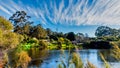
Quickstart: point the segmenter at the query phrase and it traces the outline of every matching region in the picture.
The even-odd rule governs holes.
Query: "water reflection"
[[[98,58],[101,62],[102,60],[99,55],[99,53],[103,53],[102,54],[104,57],[106,61],[111,62],[120,62],[118,61],[114,58],[112,52],[113,54],[112,50],[99,50],[98,53]]]
[[[31,61],[29,64],[28,68],[37,68],[35,67],[42,68],[57,68],[59,63],[61,63],[61,59],[64,63],[65,62],[66,65],[68,65],[68,61],[71,57],[71,53],[75,51],[74,50],[70,51],[66,50],[52,50],[42,49],[42,50],[39,48],[31,48],[28,50],[27,51],[32,60]],[[100,59],[99,53],[102,53],[106,60],[110,63],[111,67],[112,68],[119,68],[120,66],[120,62],[116,60],[115,59],[112,55],[112,51],[110,50],[93,50],[90,49],[86,50],[80,50],[78,51],[82,60],[84,64],[84,66],[87,62],[87,60],[91,62],[93,64],[98,68],[104,68],[104,64],[101,58]],[[15,55],[11,57],[14,58],[15,58],[15,56]],[[11,52],[12,54],[10,55],[13,55],[13,52]],[[13,62],[12,60],[11,62]]]
[[[41,65],[42,62],[43,64],[43,60],[47,58],[49,54],[47,53],[49,53],[47,49],[44,49],[40,50],[42,49],[38,47],[36,48],[31,48],[27,50],[25,50],[22,48],[17,48],[13,49],[8,52],[8,56],[9,60],[7,65],[13,68],[20,68],[18,67],[22,68],[20,67],[24,68],[26,68],[21,66],[27,66],[28,64],[25,65],[25,63],[30,60],[30,63],[28,62],[29,63],[29,67],[40,67]]]
[[[120,67],[120,63],[115,60],[114,59],[111,55],[111,51],[109,50],[79,50],[80,55],[82,60],[84,64],[84,66],[87,62],[87,60],[91,62],[92,64],[96,65],[97,68],[104,68],[104,64],[102,60],[99,55],[100,51],[104,56],[107,56],[105,57],[108,62],[109,60],[109,62],[112,67],[113,68]],[[62,52],[59,50],[51,50],[53,51],[49,51],[49,54],[47,58],[46,56],[46,60],[45,58],[43,62],[40,67],[39,65],[39,68],[57,68],[59,63],[61,62],[61,58],[65,63],[66,61],[66,65],[68,61],[70,55],[68,50],[65,50],[64,53],[60,53]],[[74,51],[69,52],[71,53]]]
[[[43,62],[43,60],[47,58],[49,54],[48,55],[48,50],[46,49],[42,49],[42,50],[39,48],[30,48],[32,49],[28,50],[29,55],[32,59],[32,60],[29,65],[31,68],[31,66],[34,67],[32,66],[39,67],[40,67],[40,66]]]

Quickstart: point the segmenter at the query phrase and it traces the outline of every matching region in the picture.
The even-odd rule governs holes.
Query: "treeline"
[[[95,33],[96,37],[92,37],[94,38],[88,36],[88,34],[79,33],[75,34],[74,32],[70,32],[66,33],[65,34],[61,32],[57,32],[53,31],[49,28],[45,29],[46,28],[43,28],[41,24],[34,25],[34,22],[32,21],[31,20],[32,17],[28,15],[27,14],[25,11],[18,11],[12,15],[9,19],[9,21],[7,20],[2,17],[0,17],[1,20],[0,21],[1,22],[0,25],[1,26],[0,29],[1,33],[0,31],[1,36],[0,41],[1,41],[0,45],[1,47],[5,45],[6,47],[7,48],[10,44],[13,45],[14,43],[14,46],[20,44],[20,43],[24,43],[31,42],[31,40],[35,42],[36,42],[37,39],[37,43],[38,41],[40,42],[36,45],[41,45],[41,39],[42,41],[46,46],[49,44],[45,44],[47,42],[43,42],[46,41],[51,43],[50,45],[55,45],[53,46],[61,44],[59,47],[63,46],[61,45],[63,44],[67,45],[72,44],[76,45],[80,45],[84,43],[87,44],[85,43],[90,43],[96,41],[119,41],[120,37],[120,29],[113,29],[109,27],[105,26],[101,26],[96,29]],[[10,41],[6,40],[9,38],[12,40]],[[7,35],[8,36],[3,36],[3,35]],[[14,42],[11,41],[14,40]],[[34,37],[35,39],[33,39]],[[9,45],[7,45],[8,43]],[[17,36],[18,35],[20,36]]]
[[[58,41],[58,40],[60,37],[65,38],[71,41],[77,40],[79,42],[81,41],[79,40],[80,38],[82,42],[84,40],[82,39],[86,36],[84,34],[80,33],[75,34],[74,32],[69,32],[65,34],[64,34],[61,32],[55,32],[48,28],[46,29],[43,28],[41,24],[34,25],[33,26],[34,22],[30,21],[31,16],[28,16],[26,12],[22,11],[17,11],[16,13],[12,15],[9,19],[12,23],[14,26],[14,31],[13,29],[14,32],[22,35],[26,37],[26,36],[30,38],[44,39],[48,39]],[[25,39],[23,40],[29,40],[27,39],[29,38]]]
[[[95,33],[95,34],[97,37],[106,36],[111,36],[120,37],[120,29],[114,29],[107,26],[101,26],[99,27],[98,27]]]
[[[32,54],[30,53],[36,54],[32,52],[34,52],[35,52],[36,48],[39,50],[46,49],[62,49],[74,48],[73,40],[74,42],[79,35],[79,38],[83,39],[84,34],[80,33],[77,35],[73,33],[75,32],[71,32],[64,34],[61,32],[55,32],[49,29],[50,28],[44,29],[41,24],[33,25],[34,22],[30,21],[31,17],[27,15],[27,13],[23,11],[18,11],[10,17],[9,20],[6,20],[4,17],[0,16],[0,50],[2,51],[0,51],[2,55],[1,54],[2,59],[0,58],[0,66],[2,67],[6,67],[19,68],[19,67],[23,68],[27,68],[28,65],[31,60],[37,58],[31,56]],[[31,52],[27,52],[30,51],[32,51]],[[13,57],[14,55],[14,59]]]
[[[98,40],[111,41],[118,41],[120,38],[120,29],[114,29],[107,26],[101,26],[97,28],[95,34],[96,35]]]
[[[80,33],[75,34],[74,32],[70,32],[63,34],[65,33],[60,32],[56,32],[51,30],[52,29],[46,28],[48,29],[43,28],[41,24],[34,25],[34,23],[35,22],[31,21],[31,16],[27,15],[28,14],[24,11],[18,11],[12,15],[9,19],[10,20],[7,20],[1,16],[0,19],[0,46],[2,48],[6,48],[4,49],[11,47],[9,48],[13,48],[20,44],[37,43],[34,45],[45,45],[44,47],[51,45],[55,46],[60,45],[57,47],[61,48],[63,44],[65,46],[71,45],[72,48],[73,47],[75,46],[72,46],[72,43],[77,44],[75,43],[86,42],[88,38],[88,36],[86,33],[86,37],[84,34]],[[42,43],[44,44],[41,44]],[[47,44],[48,43],[50,44]]]

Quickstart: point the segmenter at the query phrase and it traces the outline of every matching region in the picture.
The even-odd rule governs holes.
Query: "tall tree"
[[[117,30],[118,29],[113,29],[109,27],[105,26],[102,26],[98,27],[95,33],[95,34],[97,37],[108,36],[112,36],[116,37],[120,36],[120,30],[119,29]]]
[[[74,32],[70,32],[66,34],[66,38],[70,40],[70,41],[74,41],[75,40],[75,36]]]
[[[45,29],[39,24],[38,25],[31,28],[30,33],[32,36],[33,37],[35,37],[39,39],[43,38],[47,38],[46,37],[47,34]]]
[[[48,36],[52,35],[52,32],[50,28],[47,28],[46,31]]]
[[[28,33],[28,32],[25,32],[25,31],[27,31],[27,29],[26,30],[24,30],[24,27],[29,27],[25,25],[29,25],[32,24],[33,22],[30,21],[29,20],[31,17],[27,15],[27,13],[25,11],[18,11],[12,15],[9,19],[13,24],[14,25],[14,32],[20,33],[20,34],[23,34],[25,32],[25,33]],[[24,30],[24,31],[23,30]]]
[[[98,27],[95,33],[95,34],[97,37],[106,36],[111,36],[113,33],[111,28],[106,26],[102,26]]]
[[[82,42],[83,41],[85,37],[83,33],[77,33],[76,36],[76,41],[78,42]]]

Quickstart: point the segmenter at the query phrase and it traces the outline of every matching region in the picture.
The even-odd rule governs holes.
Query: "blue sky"
[[[89,36],[94,36],[95,31],[97,27],[102,25],[107,26],[109,26],[113,28],[119,28],[120,22],[120,0],[0,0],[0,16],[2,16],[8,19],[11,15],[17,11],[23,11],[23,10],[29,14],[32,18],[31,18],[34,22],[36,24],[43,24],[41,25],[45,28],[49,28],[53,30],[54,31],[56,31],[57,28],[59,32],[67,33],[72,31],[76,33],[80,32],[81,33],[88,33]]]

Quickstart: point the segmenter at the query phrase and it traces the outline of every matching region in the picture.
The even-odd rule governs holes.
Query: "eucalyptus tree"
[[[12,15],[9,19],[12,23],[14,26],[14,32],[21,34],[29,34],[29,30],[32,23],[33,24],[32,20],[31,22],[30,20],[31,16],[28,16],[26,12],[24,11],[18,11]]]

